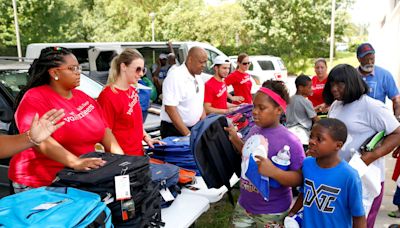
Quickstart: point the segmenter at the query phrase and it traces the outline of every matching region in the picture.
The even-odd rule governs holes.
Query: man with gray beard
[[[358,70],[364,81],[368,84],[369,88],[368,96],[381,101],[385,103],[386,96],[393,101],[393,107],[394,113],[397,119],[400,120],[400,95],[394,79],[391,73],[385,69],[381,67],[375,65],[375,51],[371,44],[367,43],[362,43],[357,49],[357,58],[360,64]]]

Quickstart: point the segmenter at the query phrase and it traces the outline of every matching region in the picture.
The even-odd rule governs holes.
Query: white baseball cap
[[[216,65],[226,64],[230,64],[230,60],[226,57],[222,56],[217,56],[213,61],[213,65],[210,67],[214,67]]]
[[[159,59],[167,59],[167,55],[163,53],[162,52],[159,56]]]

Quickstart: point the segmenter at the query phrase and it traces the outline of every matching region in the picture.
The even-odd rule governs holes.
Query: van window
[[[280,59],[278,59],[278,63],[281,70],[286,70],[286,68],[282,60]]]
[[[159,56],[162,53],[169,53],[169,49],[167,48],[156,48],[144,47],[142,48],[136,48],[142,55],[145,61],[145,66],[150,74],[151,74],[152,66],[157,63]],[[179,60],[181,59],[180,56],[182,55],[179,51],[178,53],[178,49],[174,49],[174,50],[176,57],[180,63],[183,63]]]
[[[109,71],[111,62],[112,60],[117,54],[115,51],[101,51],[96,59],[96,65],[97,71]]]
[[[258,60],[260,61],[257,61],[262,70],[275,70],[274,66],[272,62],[273,61]]]
[[[205,68],[204,72],[209,74],[214,75],[215,72],[214,71],[211,66],[212,66],[213,62],[213,58],[214,60],[218,55],[217,53],[207,49],[204,50],[207,52],[208,60],[207,58],[206,70]]]
[[[22,88],[26,85],[28,76],[27,72],[19,71],[6,71],[4,72],[0,72],[0,82],[8,91],[14,97],[16,97]]]
[[[74,54],[77,59],[79,63],[80,64],[89,63],[88,56],[88,48],[70,48],[71,52]]]

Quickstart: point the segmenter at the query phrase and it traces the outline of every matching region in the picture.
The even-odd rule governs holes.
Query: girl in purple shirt
[[[280,124],[280,117],[282,113],[286,111],[286,107],[289,100],[289,95],[285,86],[282,82],[269,80],[265,82],[255,96],[253,102],[254,106],[252,111],[255,125],[251,129],[245,140],[256,134],[263,135],[268,141],[268,158],[274,156],[286,145],[290,146],[290,154],[291,154],[289,170],[297,170],[301,168],[305,155],[302,145],[297,137]],[[283,226],[283,219],[287,214],[292,201],[292,196],[290,187],[282,186],[275,188],[270,187],[269,201],[265,201],[263,197],[242,172],[240,184],[240,194],[238,202],[235,208],[233,219],[233,225],[236,227],[250,227],[257,226],[268,227],[272,225],[278,225]],[[231,126],[226,129],[229,133],[230,139],[238,151],[242,151],[244,143],[238,136],[234,128]]]

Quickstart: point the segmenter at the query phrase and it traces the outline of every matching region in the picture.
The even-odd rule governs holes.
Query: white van
[[[287,82],[287,70],[282,59],[279,57],[268,55],[261,55],[257,56],[248,56],[251,63],[249,70],[246,72],[249,74],[257,81],[257,85],[261,85],[264,81],[272,79],[273,80],[278,80],[282,81]],[[235,68],[237,64],[237,56],[230,56],[230,60]]]
[[[77,58],[79,63],[82,65],[84,71],[90,72],[89,76],[94,79],[103,83],[106,79],[110,61],[114,55],[120,53],[125,48],[133,48],[139,51],[144,57],[145,61],[145,65],[149,70],[154,63],[155,64],[160,53],[170,53],[167,42],[100,42],[98,43],[35,43],[27,45],[26,58],[33,59],[38,58],[42,49],[51,46],[59,46],[67,48],[71,50]],[[214,73],[211,67],[213,58],[219,55],[226,56],[225,54],[213,46],[207,43],[197,42],[172,42],[172,47],[179,63],[183,63],[187,56],[189,49],[194,46],[200,46],[206,50],[208,57],[207,65],[204,73],[208,74],[205,79],[209,78]]]

